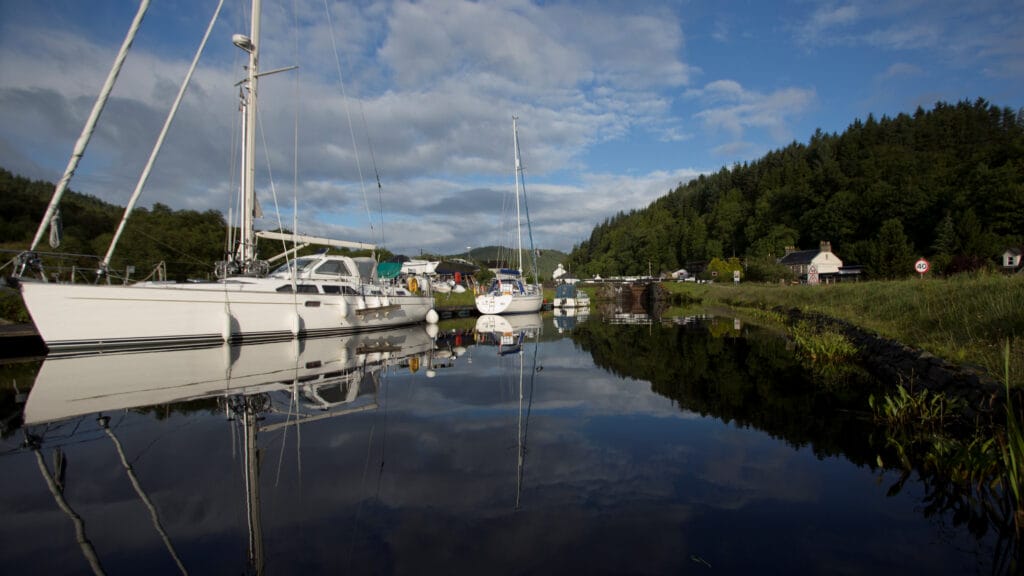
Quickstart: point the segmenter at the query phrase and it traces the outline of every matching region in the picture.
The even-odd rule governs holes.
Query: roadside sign
[[[915,262],[914,267],[915,271],[922,276],[930,270],[930,263],[922,257]]]
[[[738,270],[734,270],[733,273],[733,277],[734,283],[736,283],[740,282],[740,271]]]
[[[811,285],[817,285],[819,282],[818,270],[817,266],[812,264],[808,269],[807,279],[807,283]]]

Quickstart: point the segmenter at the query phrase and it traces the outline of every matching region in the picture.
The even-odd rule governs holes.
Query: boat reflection
[[[543,328],[543,318],[538,312],[533,314],[521,314],[505,316],[493,315],[482,315],[478,317],[475,327],[475,342],[479,345],[497,346],[499,355],[518,353],[521,349],[525,339],[539,335]]]
[[[395,366],[416,370],[428,364],[433,341],[421,325],[342,337],[292,340],[248,345],[225,345],[208,348],[46,357],[40,369],[24,409],[24,426],[34,426],[84,415],[237,394],[248,395],[265,392],[284,392],[290,403],[297,403],[298,408],[320,412],[354,402],[364,387],[384,368]]]
[[[590,307],[589,306],[579,306],[572,308],[556,308],[553,312],[553,320],[557,330],[560,334],[573,331],[578,323],[586,322],[590,314]]]
[[[526,455],[530,413],[532,409],[535,377],[539,369],[537,363],[538,359],[539,339],[543,329],[543,320],[540,314],[524,314],[511,316],[485,315],[479,317],[476,324],[476,340],[477,344],[497,346],[499,356],[516,355],[515,366],[506,366],[504,375],[515,382],[510,388],[516,388],[518,393],[518,403],[516,453],[516,476],[514,510],[519,510],[521,506],[521,496],[525,474]],[[531,368],[526,372],[526,358],[529,354],[531,358]],[[528,353],[525,347],[532,342],[532,351]]]
[[[205,399],[217,399],[229,421],[240,427],[244,441],[244,475],[249,537],[249,569],[260,575],[264,566],[259,485],[260,461],[257,434],[317,420],[377,409],[382,374],[393,369],[419,370],[433,365],[434,340],[421,325],[347,336],[208,348],[48,357],[44,360],[24,408],[25,447],[35,453],[39,469],[58,506],[74,524],[78,544],[94,573],[104,573],[99,557],[86,534],[85,523],[64,498],[66,459],[61,447],[84,429],[83,421],[91,417],[116,448],[123,467],[140,500],[149,508],[152,523],[180,571],[187,572],[160,521],[159,514],[136,476],[110,423],[110,414],[126,410]],[[52,447],[54,471],[50,470],[42,452],[44,447]]]

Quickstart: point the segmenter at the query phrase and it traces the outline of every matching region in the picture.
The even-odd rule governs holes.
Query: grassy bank
[[[976,276],[961,275],[948,279],[913,279],[901,281],[848,283],[823,286],[715,283],[702,285],[673,283],[664,285],[668,291],[709,304],[722,304],[736,307],[771,308],[777,306],[821,313],[844,320],[956,363],[978,365],[997,378],[1003,375],[1006,362],[1004,345],[1010,344],[1009,372],[1012,386],[1024,386],[1024,275],[985,274]]]

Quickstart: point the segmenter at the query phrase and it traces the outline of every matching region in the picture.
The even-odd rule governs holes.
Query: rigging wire
[[[353,154],[358,174],[360,189],[362,193],[367,216],[372,238],[374,227],[361,166],[351,113],[348,103],[348,98],[343,77],[336,38],[334,32],[334,26],[327,0],[324,0],[324,6],[327,23],[330,35],[337,74],[343,100],[345,103],[345,112],[348,122],[349,130],[353,148]]]
[[[530,219],[527,199],[525,177],[525,169],[521,151],[518,140],[518,132],[516,133],[515,144],[516,148],[515,152],[519,161],[517,168],[517,182],[521,182],[522,186],[522,199],[527,225],[533,276],[535,284],[539,282],[538,274],[537,255],[533,240],[531,219]]]
[[[358,100],[367,141],[371,162],[373,168],[377,186],[378,202],[378,206],[380,221],[380,246],[386,245],[385,240],[383,202],[382,186],[379,171],[375,159],[375,154],[367,120],[366,121],[365,111],[361,100]]]
[[[100,263],[101,268],[105,269],[109,263],[127,223],[151,173],[152,168],[163,145],[172,123],[175,118],[207,43],[216,23],[223,6],[224,0],[219,1],[197,49],[190,66],[168,113],[162,128],[152,149],[134,190],[129,199],[121,219],[111,241],[107,251]]]

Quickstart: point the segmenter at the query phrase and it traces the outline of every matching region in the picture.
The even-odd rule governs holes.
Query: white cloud
[[[897,62],[889,66],[878,78],[882,80],[894,79],[911,78],[921,76],[925,73],[919,66],[912,64],[901,62]]]
[[[846,4],[848,5],[832,6],[828,5],[819,7],[812,15],[809,24],[816,34],[822,33],[833,27],[845,26],[855,22],[859,19],[860,11],[857,6]]]
[[[766,94],[744,89],[738,82],[731,80],[719,80],[710,83],[701,89],[690,89],[683,96],[698,100],[707,106],[693,116],[702,121],[707,128],[713,131],[723,131],[736,141],[742,140],[746,132],[751,129],[765,129],[776,143],[782,142],[791,137],[786,121],[807,112],[807,108],[816,102],[815,90],[791,87]],[[719,150],[736,150],[735,143]]]

